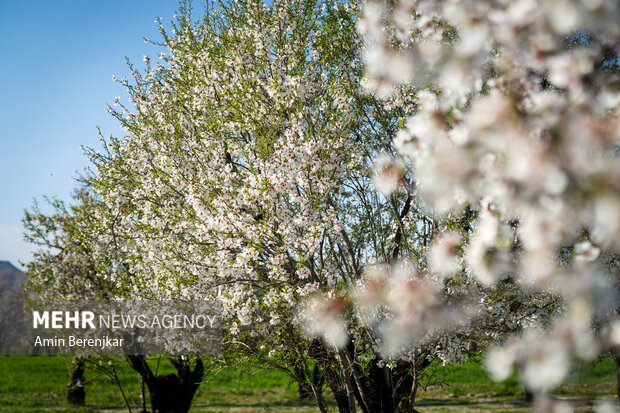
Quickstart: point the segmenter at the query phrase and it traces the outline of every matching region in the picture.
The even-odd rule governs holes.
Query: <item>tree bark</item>
[[[194,395],[202,380],[204,373],[204,366],[202,361],[199,357],[193,370],[189,364],[184,362],[171,360],[172,363],[177,370],[177,374],[172,374],[160,376],[155,376],[148,365],[145,356],[127,356],[128,360],[132,368],[138,372],[143,378],[148,388],[153,413],[186,413],[189,411]]]
[[[340,413],[349,413],[355,410],[357,404],[364,413],[420,413],[414,408],[415,402],[415,393],[413,389],[417,389],[416,381],[421,377],[417,373],[414,378],[412,363],[399,362],[394,368],[380,367],[374,361],[367,370],[362,371],[356,357],[354,345],[351,341],[347,347],[337,351],[340,358],[338,362],[329,355],[326,348],[312,354],[320,365],[326,382],[334,395]],[[425,358],[416,361],[417,371],[421,371],[431,363]]]
[[[312,398],[311,384],[302,380],[298,380],[298,395],[300,400],[306,400]],[[301,367],[295,367],[295,376],[300,378],[304,376],[304,372],[303,372]]]
[[[347,391],[338,373],[329,368],[329,372],[326,371],[327,377],[327,383],[335,398],[339,413],[349,413],[352,411],[351,400],[347,393]]]
[[[73,360],[70,382],[68,386],[67,397],[67,402],[72,406],[85,406],[85,392],[83,384],[84,382],[85,359],[80,357],[75,357]]]
[[[351,400],[348,394],[340,373],[337,369],[332,366],[333,360],[330,360],[325,350],[322,350],[320,356],[316,358],[317,363],[321,363],[321,370],[326,383],[332,392],[336,401],[339,413],[350,413],[352,409]]]
[[[141,409],[141,413],[148,413],[147,409],[146,408],[145,385],[143,376],[139,374],[140,393]]]

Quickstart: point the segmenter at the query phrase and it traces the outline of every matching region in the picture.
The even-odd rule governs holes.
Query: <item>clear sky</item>
[[[79,0],[0,0],[0,260],[8,260],[17,265],[19,260],[25,262],[30,259],[31,246],[23,242],[21,219],[24,209],[31,206],[35,197],[40,200],[44,194],[69,200],[74,184],[72,178],[88,164],[79,145],[99,147],[99,139],[96,127],[100,126],[104,135],[121,134],[116,120],[106,114],[106,105],[112,103],[115,95],[127,103],[123,88],[111,80],[113,73],[119,77],[128,75],[125,56],[142,68],[142,56],[147,53],[155,59],[160,51],[157,46],[144,43],[144,37],[160,41],[155,18],[160,15],[165,23],[169,22],[178,8],[178,0],[113,0],[101,1]]]

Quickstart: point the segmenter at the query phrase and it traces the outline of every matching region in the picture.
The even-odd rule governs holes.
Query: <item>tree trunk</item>
[[[85,406],[85,391],[83,385],[84,381],[85,359],[78,357],[74,358],[71,366],[72,368],[70,382],[68,386],[67,397],[67,402],[72,406]]]
[[[382,413],[394,413],[396,410],[392,399],[393,389],[392,389],[388,379],[389,369],[378,367],[376,363],[372,363],[369,373],[368,382],[368,401],[371,412]]]
[[[366,371],[362,371],[356,359],[356,351],[353,343],[349,342],[348,347],[338,350],[339,360],[334,359],[325,348],[313,352],[313,356],[322,370],[324,379],[334,395],[340,413],[349,413],[355,410],[357,404],[364,413],[419,413],[415,408],[415,390],[417,390],[417,382],[422,375],[416,372],[421,372],[432,363],[424,357],[415,361],[417,369],[414,376],[413,371],[413,362],[400,362],[392,369],[385,367],[379,367],[374,360]]]
[[[148,413],[147,409],[146,408],[145,385],[143,376],[139,374],[138,377],[139,377],[140,391],[141,411],[141,413]]]
[[[144,356],[128,356],[129,363],[143,378],[148,388],[153,413],[186,413],[189,411],[194,395],[202,380],[204,372],[204,368],[202,360],[199,357],[193,371],[187,362],[179,361],[170,360],[176,369],[178,374],[172,374],[160,376],[155,376],[148,365]]]
[[[350,404],[350,399],[344,386],[337,374],[335,374],[326,381],[331,390],[334,395],[338,409],[339,413],[349,413],[352,411],[352,407]]]
[[[153,413],[185,413],[189,411],[194,394],[197,386],[187,386],[177,375],[171,374],[170,375],[158,376],[147,382],[150,396]]]
[[[306,400],[312,398],[311,384],[303,380],[298,380],[298,395],[300,400]],[[295,376],[301,378],[305,375],[304,374],[302,367],[295,366]]]
[[[327,357],[326,351],[320,358],[317,358],[317,363],[322,363],[321,367],[325,381],[332,392],[336,401],[339,413],[350,413],[352,409],[350,402],[350,397],[348,396],[346,388],[341,378],[341,374],[337,370],[332,367],[331,362]]]

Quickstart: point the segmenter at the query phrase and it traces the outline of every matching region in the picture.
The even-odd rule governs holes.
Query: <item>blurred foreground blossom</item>
[[[540,396],[563,380],[573,359],[590,359],[619,345],[617,288],[620,283],[620,164],[618,156],[620,133],[617,45],[620,41],[620,7],[612,0],[531,1],[399,0],[392,2],[370,1],[358,29],[366,37],[367,88],[387,99],[397,99],[402,90],[415,90],[417,107],[396,133],[394,144],[405,161],[420,200],[432,210],[433,222],[447,221],[453,227],[462,210],[476,217],[459,227],[461,232],[449,232],[436,238],[425,255],[423,263],[443,281],[447,292],[470,277],[484,291],[520,291],[513,299],[482,297],[478,315],[487,311],[502,321],[528,308],[528,294],[539,294],[541,309],[533,310],[527,335],[518,327],[509,333],[486,333],[507,344],[491,349],[485,362],[493,379],[503,380],[518,366],[525,385]],[[417,293],[402,287],[399,304],[415,298]],[[378,63],[403,60],[396,70],[386,70]],[[547,411],[571,410],[548,401]],[[476,298],[474,287],[462,292]],[[405,327],[415,333],[420,324]],[[395,327],[394,334],[407,335]]]
[[[301,314],[305,327],[310,335],[319,336],[323,337],[327,344],[335,348],[341,347],[345,345],[349,336],[348,335],[345,319],[346,304],[340,297],[320,296],[316,296],[306,302]]]
[[[503,381],[509,377],[515,367],[519,367],[520,373],[524,381],[525,386],[531,391],[539,392],[553,387],[561,382],[569,372],[569,355],[566,343],[560,341],[556,338],[539,331],[528,332],[524,338],[512,341],[503,347],[495,347],[490,350],[485,359],[485,365],[493,379],[497,381]]]
[[[484,363],[486,368],[491,376],[492,379],[496,381],[502,381],[507,379],[511,374],[518,357],[517,350],[512,346],[507,346],[505,347],[496,347],[491,349],[488,353]]]
[[[435,273],[442,276],[451,275],[457,272],[460,267],[460,259],[457,252],[457,248],[462,241],[462,236],[457,233],[452,231],[448,231],[438,236],[431,246],[428,254],[430,266]]]
[[[594,409],[595,413],[616,413],[620,412],[620,404],[617,403],[619,402],[607,401],[601,401],[597,402]]]
[[[374,164],[374,171],[373,182],[375,189],[385,195],[389,195],[397,190],[400,185],[400,182],[404,175],[404,166],[402,162],[399,158],[393,157],[382,153],[377,159]]]

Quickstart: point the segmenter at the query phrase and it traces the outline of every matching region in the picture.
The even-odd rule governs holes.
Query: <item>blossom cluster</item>
[[[619,9],[615,1],[564,0],[556,1],[401,0],[394,2],[368,2],[358,28],[365,37],[366,87],[387,98],[404,86],[414,89],[418,109],[405,121],[394,139],[398,168],[408,170],[414,183],[413,193],[435,217],[448,217],[468,207],[478,216],[470,228],[461,234],[448,230],[435,240],[427,254],[430,272],[449,279],[467,273],[484,289],[513,283],[525,291],[556,297],[556,314],[551,322],[540,322],[540,331],[511,339],[502,349],[491,352],[487,361],[494,377],[504,379],[514,366],[521,366],[525,386],[540,393],[559,383],[568,372],[571,355],[588,360],[602,352],[619,348],[612,338],[617,315],[618,255],[620,244],[620,163],[618,159],[620,132],[617,55],[616,46],[620,40]],[[379,167],[377,171],[381,191],[388,194],[411,189],[393,184],[393,168]],[[493,315],[502,318],[515,309]]]

